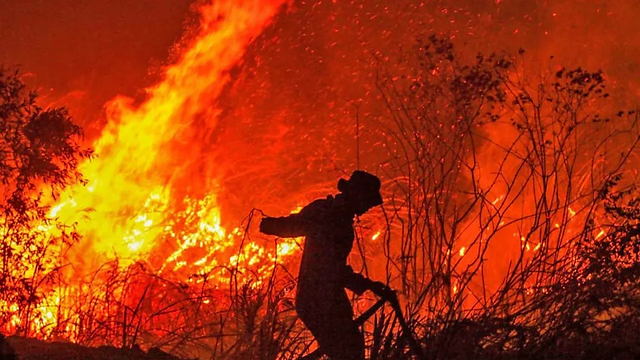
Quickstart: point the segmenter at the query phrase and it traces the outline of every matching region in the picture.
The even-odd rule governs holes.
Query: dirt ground
[[[0,360],[181,360],[181,359],[166,353],[156,348],[149,349],[146,353],[138,348],[130,349],[121,349],[110,346],[105,346],[94,348],[86,347],[71,343],[61,342],[49,342],[33,339],[12,336],[5,338],[0,334]]]

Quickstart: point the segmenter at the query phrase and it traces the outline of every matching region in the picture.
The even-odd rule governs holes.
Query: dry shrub
[[[404,54],[398,62],[379,60],[378,86],[390,114],[380,124],[386,135],[382,144],[388,151],[389,160],[380,166],[389,180],[385,183],[392,206],[387,207],[386,259],[389,279],[405,295],[407,315],[429,359],[526,358],[580,358],[601,357],[632,358],[639,353],[637,332],[628,331],[638,326],[638,278],[637,199],[633,197],[637,180],[634,154],[639,138],[638,115],[635,111],[617,111],[605,88],[605,79],[600,71],[568,70],[560,67],[541,69],[527,63],[523,50],[516,56],[478,54],[474,59],[465,59],[448,40],[433,36],[417,45],[415,53]],[[372,359],[414,358],[394,327],[381,320],[374,325]]]

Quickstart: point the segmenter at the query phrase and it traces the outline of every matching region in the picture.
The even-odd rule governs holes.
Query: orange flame
[[[79,230],[86,240],[80,248],[84,259],[89,251],[98,263],[114,257],[134,260],[153,250],[159,237],[165,235],[175,238],[174,226],[166,215],[177,206],[182,208],[186,217],[195,217],[199,219],[194,233],[181,235],[177,240],[177,248],[166,260],[170,262],[177,262],[183,252],[192,246],[213,247],[225,247],[231,245],[221,224],[221,214],[216,202],[216,180],[209,180],[209,194],[200,200],[186,198],[181,202],[182,172],[189,173],[188,161],[201,159],[200,148],[193,140],[199,132],[215,126],[219,111],[212,105],[230,79],[228,71],[241,60],[247,46],[262,31],[284,2],[283,0],[244,0],[240,1],[217,1],[200,9],[201,19],[199,34],[177,63],[167,69],[164,80],[148,90],[148,99],[137,107],[130,99],[119,97],[108,104],[109,121],[101,137],[93,144],[98,158],[81,164],[80,169],[89,182],[88,187],[69,189],[65,200],[54,206],[50,215],[73,221],[79,221]],[[90,221],[79,220],[77,213],[88,212]],[[204,119],[207,124],[193,125],[199,119]]]
[[[73,264],[76,273],[67,275],[72,286],[74,278],[97,270],[99,266],[112,259],[119,259],[121,266],[140,260],[149,263],[149,254],[154,254],[155,263],[150,263],[158,272],[188,268],[190,274],[209,271],[220,263],[233,264],[243,259],[248,265],[277,261],[293,252],[293,246],[281,245],[275,257],[252,242],[236,255],[227,254],[226,261],[223,253],[237,243],[234,239],[244,234],[239,229],[228,231],[222,226],[222,214],[216,200],[218,189],[216,180],[206,180],[195,195],[185,190],[195,178],[192,163],[202,164],[202,135],[215,128],[220,111],[213,105],[230,79],[229,70],[241,61],[247,47],[264,29],[287,0],[220,0],[201,7],[199,32],[175,64],[167,68],[163,81],[147,90],[148,98],[139,105],[129,98],[119,97],[107,104],[108,124],[93,145],[97,157],[80,165],[79,169],[88,181],[88,185],[70,187],[52,207],[49,216],[70,223],[77,223],[77,229],[83,237],[81,243],[75,245],[67,256]],[[40,315],[27,326],[41,330],[58,322],[61,289],[56,289],[36,306]],[[21,319],[12,318],[9,326],[18,327]],[[209,178],[216,173],[199,174],[198,179]],[[0,304],[5,309],[10,309],[13,304]]]

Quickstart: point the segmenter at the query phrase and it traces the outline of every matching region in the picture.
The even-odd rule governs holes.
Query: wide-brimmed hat
[[[382,197],[380,193],[381,183],[380,179],[376,176],[367,172],[359,170],[355,170],[348,180],[340,179],[338,183],[338,190],[343,193],[348,195],[351,194],[355,195],[357,194],[366,198],[371,206],[381,205],[383,202]]]

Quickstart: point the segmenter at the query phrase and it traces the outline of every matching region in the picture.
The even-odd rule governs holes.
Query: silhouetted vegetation
[[[78,236],[72,224],[63,224],[50,217],[47,200],[53,198],[69,184],[82,181],[82,176],[77,170],[78,160],[91,156],[91,151],[81,147],[78,142],[82,134],[80,127],[73,122],[65,108],[41,108],[37,103],[37,94],[27,90],[18,73],[0,69],[0,305],[3,310],[0,317],[0,326],[4,327],[13,322],[29,325],[33,320],[33,306],[39,301],[43,285],[53,281],[57,271],[64,263],[59,261],[65,247],[77,240]],[[27,326],[14,329],[18,334],[29,335],[31,330]]]
[[[382,123],[389,137],[384,141],[391,159],[381,167],[388,174],[391,203],[385,245],[391,283],[401,288],[406,297],[406,311],[430,359],[527,358],[632,358],[640,354],[638,329],[638,258],[636,178],[634,153],[639,140],[638,115],[635,111],[613,111],[602,74],[581,69],[539,68],[526,64],[524,50],[514,57],[494,54],[465,60],[450,41],[432,36],[397,64],[379,62],[378,86],[388,107],[391,123]],[[375,324],[374,359],[397,359],[411,357],[386,317]]]

